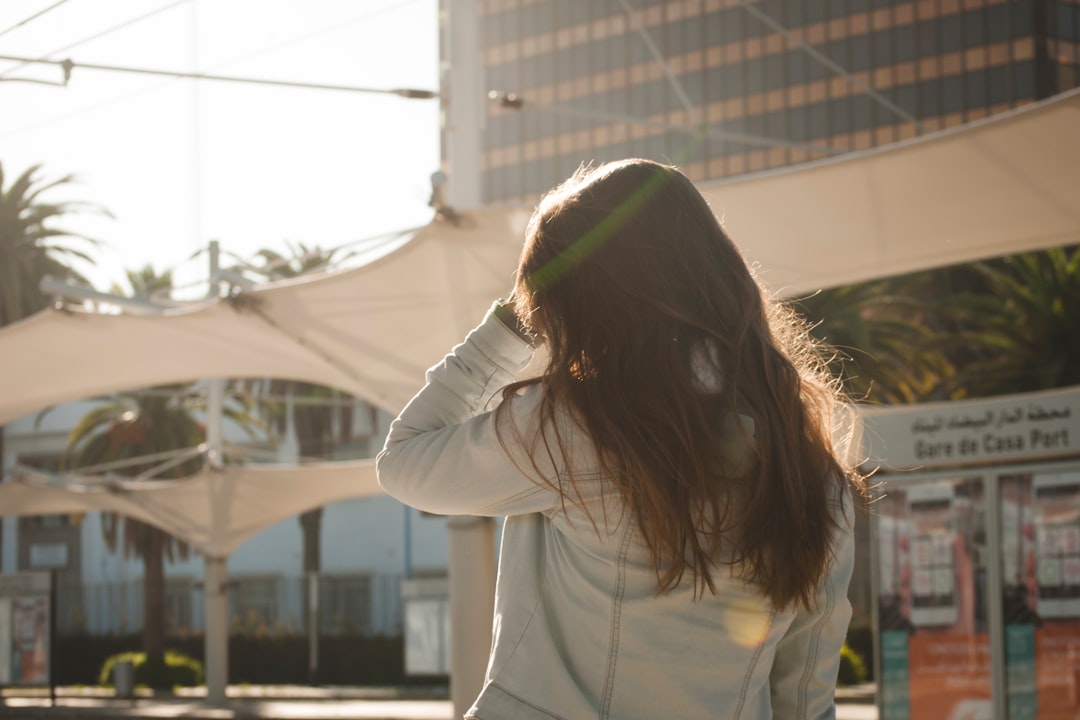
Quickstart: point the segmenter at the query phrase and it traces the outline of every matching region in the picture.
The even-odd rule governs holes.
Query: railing
[[[400,575],[380,573],[326,574],[320,577],[318,599],[320,634],[398,635],[403,631],[403,612]],[[60,635],[86,634],[97,635],[134,633],[142,630],[144,619],[144,597],[142,579],[90,583],[59,576],[57,590],[56,632]],[[244,635],[306,633],[308,629],[308,581],[306,577],[276,574],[234,575],[229,582],[229,621],[233,632]],[[167,635],[182,635],[203,630],[203,602],[201,586],[194,577],[167,579],[165,594],[165,622]]]

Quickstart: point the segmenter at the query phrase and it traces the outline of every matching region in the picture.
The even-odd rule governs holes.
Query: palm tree
[[[191,386],[173,385],[154,388],[143,392],[119,395],[94,409],[81,418],[69,435],[68,465],[75,471],[126,460],[135,460],[132,464],[116,468],[115,473],[124,476],[134,476],[149,470],[153,463],[137,459],[157,454],[159,464],[161,453],[197,448],[205,439],[205,428],[193,415]],[[136,557],[143,561],[144,620],[143,647],[150,665],[164,665],[165,608],[165,562],[187,559],[188,546],[162,530],[137,520],[109,513],[102,516],[104,542],[111,552],[122,551],[125,558]],[[202,466],[202,456],[193,452],[190,457],[170,466],[153,476],[160,479],[185,477],[195,474]]]
[[[137,298],[151,300],[157,293],[167,293],[173,289],[172,273],[168,270],[159,273],[150,265],[148,264],[138,270],[125,269],[125,274],[133,296]],[[114,294],[124,294],[124,290],[118,285],[114,284],[110,290]]]
[[[972,398],[1061,387],[1080,383],[1080,335],[1077,331],[1077,320],[1080,316],[1080,246],[1070,246],[974,263],[962,267],[964,288],[951,296],[947,313],[958,330],[950,336],[949,348],[960,369],[956,378],[956,390]]]
[[[53,224],[63,216],[91,209],[85,204],[69,202],[44,202],[41,195],[74,181],[70,175],[43,184],[39,177],[40,165],[31,166],[6,187],[4,169],[0,163],[0,328],[46,308],[48,300],[38,287],[43,276],[52,275],[60,279],[77,280],[85,283],[85,279],[66,263],[73,259],[88,261],[89,257],[83,250],[57,242],[66,237],[92,246],[96,242],[84,236],[58,228]],[[4,457],[4,431],[0,424],[0,458]],[[99,208],[93,208],[98,212],[105,212]]]
[[[92,246],[97,242],[78,233],[67,231],[54,226],[55,222],[64,216],[91,209],[97,212],[105,212],[98,208],[75,202],[44,202],[41,197],[44,193],[73,182],[74,178],[70,175],[43,184],[39,178],[40,165],[36,165],[26,170],[5,188],[3,167],[0,163],[0,327],[47,307],[48,299],[37,287],[44,275],[86,283],[85,278],[67,264],[72,260],[91,261],[89,255],[76,247],[59,243],[59,239],[70,238]]]
[[[205,397],[193,384],[174,384],[118,395],[91,410],[73,427],[68,440],[68,464],[73,471],[85,471],[96,466],[112,466],[116,475],[157,479],[175,479],[195,475],[203,467],[204,457],[199,448],[206,438],[205,425],[197,420],[196,413],[205,408]],[[189,548],[185,543],[156,527],[114,514],[102,514],[103,539],[111,552],[122,551],[125,558],[136,557],[142,560],[144,571],[144,623],[143,644],[148,663],[159,668],[164,666],[165,611],[165,563],[188,558]],[[139,270],[125,272],[135,297],[150,297],[153,293],[172,289],[171,272],[158,273],[149,265]],[[232,403],[225,406],[224,415],[255,438],[258,424],[249,413],[246,405],[237,406],[235,394]],[[170,459],[161,461],[162,452]]]
[[[908,276],[871,281],[830,289],[797,301],[794,305],[812,325],[812,333],[834,353],[830,367],[835,376],[843,381],[846,393],[855,400],[877,404],[905,404],[939,398],[956,371],[946,354],[936,347],[940,325],[937,316],[941,292],[937,278],[931,273],[918,273]]]
[[[335,424],[341,428],[340,434],[347,435],[352,422],[351,412],[347,405],[335,403],[340,393],[332,388],[305,382],[276,380],[271,382],[270,393],[273,397],[286,396],[292,398],[291,418],[298,442],[301,457],[307,459],[327,459],[331,457],[338,434],[334,432]],[[323,270],[345,257],[336,257],[338,250],[327,250],[298,243],[288,246],[291,255],[285,256],[266,248],[256,254],[259,265],[248,264],[245,269],[269,280],[287,279]],[[321,531],[322,507],[301,513],[299,520],[302,530],[304,575],[317,574],[321,571]],[[278,414],[278,432],[283,431],[286,417]]]

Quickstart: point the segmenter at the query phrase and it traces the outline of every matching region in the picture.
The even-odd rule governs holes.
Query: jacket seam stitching
[[[613,598],[612,613],[609,641],[609,650],[604,691],[599,710],[599,719],[603,720],[609,716],[612,699],[619,644],[621,617],[621,608],[625,590],[625,562],[632,534],[632,527],[628,522],[619,550],[616,569],[616,586]]]
[[[825,590],[826,603],[823,612],[813,627],[810,639],[810,645],[807,655],[807,661],[799,685],[796,717],[805,717],[808,699],[808,688],[812,675],[821,635],[824,627],[831,614],[834,603],[833,589],[830,583],[826,583]]]
[[[746,696],[752,676],[771,632],[776,614],[775,607],[770,612],[762,636],[757,643],[756,649],[749,662],[740,691],[737,705],[733,717],[736,720],[740,717],[745,704]]]

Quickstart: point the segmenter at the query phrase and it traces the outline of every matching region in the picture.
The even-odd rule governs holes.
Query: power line
[[[401,9],[419,1],[417,0],[404,0],[398,2],[331,25],[317,29],[306,34],[290,38],[279,43],[263,47],[243,55],[232,57],[221,63],[217,64],[213,67],[223,67],[264,55],[332,32],[340,31],[351,26]]]
[[[54,9],[68,2],[70,0],[59,0],[50,6],[22,20],[0,32],[0,37],[44,15]]]
[[[69,50],[140,22],[192,0],[177,0],[164,6],[125,21],[89,36],[46,53],[37,59],[46,60],[55,54]],[[0,74],[0,80],[7,78],[12,73],[26,66],[30,62],[21,62]]]
[[[38,59],[15,56],[0,55],[0,61],[10,61],[31,64],[43,64],[59,66],[68,73],[77,68],[90,70],[200,80],[228,82],[268,86],[377,94],[385,94],[394,95],[408,99],[433,99],[438,97],[438,91],[411,88],[381,89],[341,85],[242,77],[191,72],[173,71],[157,69],[85,63],[75,63],[69,59],[61,60]]]

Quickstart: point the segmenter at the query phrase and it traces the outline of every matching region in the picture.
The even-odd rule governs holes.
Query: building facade
[[[444,92],[448,103],[442,155],[449,180],[476,190],[457,196],[478,206],[529,206],[582,165],[640,156],[677,165],[695,182],[706,182],[838,157],[912,139],[1005,112],[1077,87],[1080,70],[1080,3],[1076,0],[588,0],[442,0]],[[868,542],[864,542],[851,592],[856,625],[869,626],[871,609]],[[470,114],[455,114],[454,103],[471,102],[472,74],[484,88],[478,136],[456,139]],[[470,37],[479,50],[461,52]]]
[[[383,495],[337,502],[323,508],[321,524],[321,571],[318,580],[319,627],[322,634],[401,635],[405,629],[401,582],[407,578],[444,578],[447,571],[445,520],[424,516]],[[54,570],[57,583],[57,632],[61,635],[122,635],[141,631],[144,622],[142,560],[110,550],[104,538],[105,518],[98,512],[0,518],[3,537],[0,572]],[[308,631],[307,599],[310,579],[304,574],[302,526],[295,516],[266,528],[241,545],[229,558],[229,622],[233,632],[244,634],[294,634]],[[43,415],[22,417],[4,426],[3,467],[9,471],[17,466],[60,472],[71,428],[99,403],[90,401],[62,405]],[[165,633],[174,637],[204,630],[203,559],[195,552],[166,564]],[[333,424],[333,459],[372,458],[381,446],[392,416],[360,400],[346,398],[350,421]],[[277,462],[295,461],[299,455],[295,424],[288,422],[276,438],[270,434],[260,449]],[[226,423],[226,442],[251,447],[253,440],[238,428]]]
[[[676,163],[696,182],[799,164],[885,145],[987,117],[1075,87],[1080,66],[1080,3],[1072,0],[700,0],[475,0],[480,72],[487,91],[479,166],[482,205],[527,204],[582,164],[637,156]],[[457,2],[442,0],[444,23],[452,23]]]

